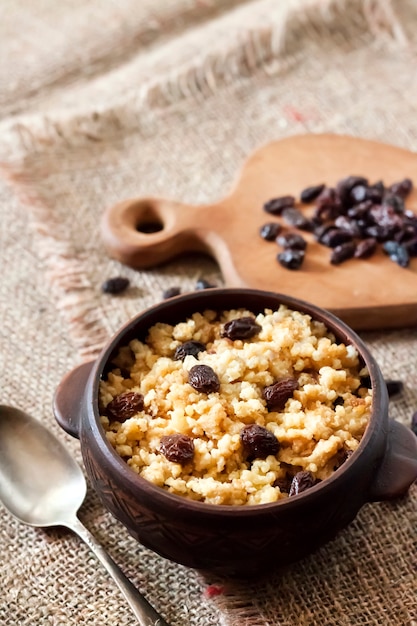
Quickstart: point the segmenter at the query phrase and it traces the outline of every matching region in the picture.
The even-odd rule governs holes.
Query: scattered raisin
[[[203,290],[216,287],[215,286],[215,285],[211,283],[207,280],[203,278],[199,278],[196,282],[195,286],[195,290]]]
[[[334,223],[335,227],[350,234],[354,238],[362,238],[362,230],[358,221],[343,215],[337,217]]]
[[[251,424],[243,427],[240,433],[240,439],[242,443],[248,459],[251,460],[258,458],[263,459],[270,455],[276,455],[279,449],[279,442],[273,433],[267,429],[257,424]]]
[[[204,393],[218,392],[220,388],[220,382],[218,376],[210,366],[202,364],[191,367],[189,371],[188,382],[195,390]]]
[[[364,259],[368,258],[372,256],[376,250],[377,246],[377,240],[374,238],[366,238],[361,241],[357,244],[354,256],[356,258]]]
[[[130,282],[128,278],[120,276],[116,276],[118,277],[109,278],[102,284],[101,289],[103,293],[111,294],[114,295],[119,294],[126,290],[129,286]]]
[[[264,388],[263,392],[263,396],[266,401],[267,407],[269,411],[278,411],[283,410],[288,399],[292,397],[294,392],[298,387],[298,381],[293,378],[286,378],[281,380],[280,380],[269,386]]]
[[[334,470],[335,471],[348,460],[353,453],[353,451],[349,449],[342,448],[340,449],[339,449],[335,457],[335,464],[333,468]]]
[[[269,213],[276,215],[281,215],[283,209],[294,206],[295,202],[295,198],[289,195],[288,196],[284,196],[272,199],[267,202],[263,205],[264,210]]]
[[[348,231],[338,228],[330,228],[320,238],[319,242],[326,246],[331,248],[335,248],[341,245],[352,241],[353,237]]]
[[[399,243],[405,243],[414,239],[416,235],[416,231],[414,227],[410,224],[403,224],[401,229],[396,232],[393,239]]]
[[[360,184],[355,186],[354,186],[349,193],[349,199],[351,204],[355,204],[360,203],[366,200],[367,198],[367,186]]]
[[[161,437],[159,450],[169,461],[183,465],[191,462],[194,456],[194,444],[193,439],[186,435],[178,433],[179,434],[172,434]]]
[[[258,334],[263,328],[257,323],[253,317],[247,316],[228,321],[224,326],[221,335],[222,337],[226,337],[232,340],[241,339],[248,339]]]
[[[303,470],[295,474],[295,476],[293,477],[289,493],[290,497],[298,494],[310,488],[316,484],[316,481],[313,475],[308,471]]]
[[[281,493],[286,493],[288,494],[290,490],[292,481],[292,477],[287,474],[285,477],[276,479],[273,484],[273,487],[279,488]]]
[[[307,246],[307,241],[301,235],[297,233],[290,232],[281,235],[276,238],[276,243],[286,249],[291,248],[289,249],[305,250]]]
[[[400,394],[403,390],[403,382],[399,380],[395,380],[387,379],[385,383],[387,387],[388,395],[391,398],[396,396]]]
[[[283,219],[289,224],[301,230],[313,231],[313,225],[311,221],[306,217],[303,214],[300,210],[294,207],[287,207],[283,209],[282,214]]]
[[[362,376],[360,379],[360,385],[368,389],[371,389],[371,379],[370,375],[365,375],[367,376]]]
[[[337,183],[336,190],[338,196],[343,207],[351,206],[354,202],[354,198],[352,198],[352,191],[355,187],[359,185],[364,186],[368,186],[368,180],[361,176],[349,176],[342,179]]]
[[[163,295],[163,299],[168,299],[172,297],[178,296],[181,292],[181,289],[178,287],[176,285],[165,290],[164,291],[162,295]]]
[[[206,351],[206,346],[200,342],[192,340],[189,340],[178,346],[175,351],[174,358],[176,360],[184,360],[187,355],[191,355],[195,357],[201,352]]]
[[[353,241],[347,242],[342,244],[335,247],[332,252],[330,259],[330,262],[335,265],[339,264],[353,257],[355,253],[356,249],[356,245]]]
[[[406,242],[404,246],[407,252],[410,257],[416,257],[417,255],[417,237],[411,240]]]
[[[302,265],[304,260],[305,254],[304,250],[300,250],[289,248],[281,252],[277,255],[277,259],[280,264],[287,269],[298,270]]]
[[[402,215],[404,213],[405,209],[404,201],[402,197],[398,195],[394,194],[388,194],[384,196],[382,206],[388,207],[392,209],[394,213],[398,215]]]
[[[272,223],[267,223],[263,225],[260,229],[260,236],[267,241],[274,241],[282,229],[282,226],[277,222],[270,222]]]
[[[316,200],[316,204],[318,208],[322,208],[326,206],[328,207],[332,207],[340,211],[341,207],[340,200],[337,193],[335,189],[331,187],[325,187]]]
[[[388,240],[383,245],[383,250],[387,253],[391,260],[395,262],[402,267],[408,267],[410,261],[410,257],[407,250],[405,246],[393,240]]]
[[[392,184],[389,189],[392,193],[401,197],[406,198],[410,193],[413,187],[413,184],[410,178],[406,178],[399,182]]]
[[[317,185],[308,187],[301,191],[300,198],[303,203],[309,203],[316,199],[321,193],[324,190],[325,186],[324,184],[321,184]]]
[[[109,418],[122,423],[137,413],[143,410],[144,406],[144,399],[142,394],[135,392],[125,392],[115,397],[106,407],[106,412]]]

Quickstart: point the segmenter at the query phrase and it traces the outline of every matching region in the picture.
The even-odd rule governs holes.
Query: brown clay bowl
[[[229,575],[248,576],[261,573],[304,557],[329,540],[350,523],[364,504],[371,501],[389,499],[403,495],[417,476],[417,437],[403,425],[389,419],[387,389],[379,367],[363,341],[344,323],[328,312],[305,302],[285,295],[249,289],[225,289],[203,290],[163,301],[136,316],[117,332],[95,361],[82,364],[67,375],[60,384],[54,397],[54,412],[58,422],[67,433],[79,438],[87,475],[103,504],[128,530],[138,541],[166,558],[193,568]],[[249,506],[215,505],[192,501],[170,493],[138,476],[118,455],[107,441],[99,419],[98,402],[99,381],[118,349],[134,338],[144,339],[148,329],[157,322],[177,323],[193,313],[207,309],[221,310],[244,307],[256,313],[268,308],[276,309],[281,303],[308,314],[325,324],[339,340],[355,346],[369,370],[373,392],[373,411],[367,428],[357,450],[331,477],[300,494],[274,503]]]

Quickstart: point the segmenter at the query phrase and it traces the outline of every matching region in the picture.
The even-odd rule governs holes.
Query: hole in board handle
[[[141,203],[140,209],[138,217],[135,228],[139,232],[146,234],[150,234],[154,233],[159,232],[164,229],[164,224],[157,212],[154,206],[150,203]]]

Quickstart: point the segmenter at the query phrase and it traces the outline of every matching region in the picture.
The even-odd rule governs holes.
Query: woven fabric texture
[[[2,402],[17,405],[41,419],[63,440],[81,464],[79,444],[60,430],[51,413],[52,393],[65,373],[83,360],[95,357],[111,334],[134,314],[161,299],[164,290],[175,285],[189,292],[201,276],[220,286],[224,283],[216,262],[202,255],[192,255],[146,271],[133,270],[109,258],[99,237],[99,220],[105,208],[127,197],[157,195],[192,203],[209,203],[225,195],[247,155],[262,143],[300,133],[332,132],[379,140],[417,151],[417,73],[417,7],[414,0],[155,0],[89,1],[6,0],[0,8],[0,44],[3,62],[0,68],[0,256],[3,266],[0,294],[2,312],[1,339]],[[264,580],[245,583],[208,577],[169,562],[137,544],[102,507],[91,489],[79,517],[172,626],[365,626],[370,625],[417,626],[417,487],[412,485],[409,495],[399,501],[367,504],[342,535],[310,557]],[[0,507],[0,625],[23,626],[133,624],[130,612],[111,580],[76,537],[62,530],[42,531],[22,526]],[[417,329],[362,333],[387,378],[403,380],[404,392],[391,403],[391,416],[408,425],[417,404]],[[118,298],[101,293],[103,280],[121,274],[130,278],[131,288]]]

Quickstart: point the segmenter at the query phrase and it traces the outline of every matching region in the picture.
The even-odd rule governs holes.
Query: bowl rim
[[[90,429],[100,450],[104,455],[119,483],[128,486],[130,493],[138,488],[163,507],[171,503],[179,509],[206,515],[237,514],[249,517],[282,509],[289,510],[303,500],[310,499],[318,493],[323,494],[328,491],[348,473],[361,456],[371,440],[377,436],[377,429],[381,427],[380,421],[384,416],[386,422],[385,431],[388,432],[388,394],[382,374],[375,359],[364,342],[355,331],[333,313],[307,301],[277,292],[246,288],[217,287],[204,290],[185,293],[153,304],[131,318],[115,332],[104,347],[93,365],[85,391],[87,400],[92,398],[93,419],[89,423]],[[119,347],[127,344],[122,341],[139,323],[143,323],[148,318],[171,310],[184,303],[196,303],[196,307],[192,312],[207,310],[226,310],[222,307],[205,306],[204,302],[220,296],[235,296],[273,298],[278,305],[283,304],[294,310],[299,310],[324,323],[329,330],[334,333],[338,341],[347,339],[350,344],[355,346],[362,360],[368,368],[373,394],[371,415],[365,431],[355,452],[329,477],[299,494],[273,502],[250,505],[238,505],[216,504],[192,500],[180,495],[172,493],[142,477],[132,470],[107,440],[100,418],[98,406],[99,386],[104,369],[110,358]],[[259,311],[274,307],[262,306]],[[236,303],[236,309],[242,306]],[[158,322],[154,320],[151,325]]]

